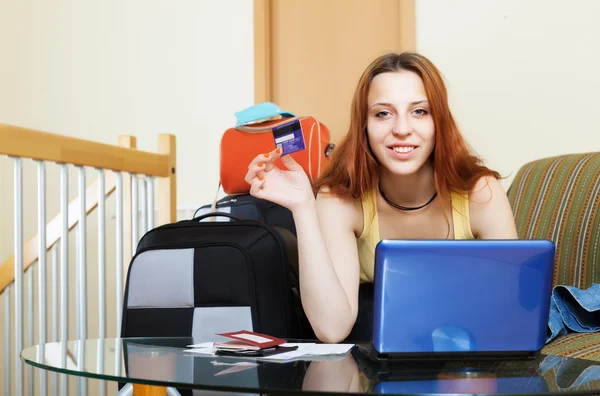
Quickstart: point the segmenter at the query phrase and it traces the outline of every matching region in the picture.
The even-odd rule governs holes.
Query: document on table
[[[296,346],[299,348],[289,352],[263,357],[234,357],[236,358],[251,359],[263,361],[280,362],[284,362],[297,359],[304,360],[333,360],[341,358],[354,347],[354,344],[327,344],[305,343],[285,343],[280,346]],[[187,346],[191,349],[186,349],[185,352],[193,353],[201,355],[215,356],[216,349],[211,341],[207,343],[197,344]]]

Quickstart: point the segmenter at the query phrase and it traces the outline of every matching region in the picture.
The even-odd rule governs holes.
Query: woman
[[[335,343],[345,339],[352,329],[357,318],[359,282],[373,282],[375,245],[382,239],[516,239],[517,234],[512,212],[506,195],[498,180],[500,174],[481,165],[481,160],[471,153],[450,113],[446,89],[439,71],[427,58],[415,53],[391,54],[378,58],[367,68],[360,79],[353,98],[349,131],[334,153],[330,165],[313,187],[303,169],[288,155],[281,158],[286,170],[275,167],[273,162],[282,155],[279,150],[257,156],[249,166],[246,180],[251,186],[250,194],[286,207],[293,213],[297,231],[300,263],[300,288],[304,310],[317,336],[321,341]]]

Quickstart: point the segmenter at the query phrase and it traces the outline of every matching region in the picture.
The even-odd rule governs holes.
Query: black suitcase
[[[310,338],[315,337],[303,314],[299,293],[297,244],[294,236],[287,230],[270,226],[258,221],[242,219],[227,213],[214,212],[195,218],[161,226],[146,233],[140,241],[128,271],[122,322],[122,337],[191,337],[195,320],[194,316],[200,307],[250,307],[252,330],[282,338]],[[203,222],[199,221],[217,214],[230,218],[232,222]]]
[[[248,194],[242,194],[238,195],[229,195],[217,201],[215,210],[219,212],[227,212],[242,218],[257,220],[270,225],[287,229],[296,237],[296,231],[293,216],[290,210],[286,208],[266,200],[259,199]],[[196,210],[194,217],[206,214],[211,212],[211,205],[204,205]],[[229,218],[219,218],[215,221],[229,221]]]

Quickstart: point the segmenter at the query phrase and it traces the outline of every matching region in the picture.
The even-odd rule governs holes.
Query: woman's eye
[[[428,111],[424,109],[417,109],[413,111],[415,112],[414,113],[419,116],[428,114]]]
[[[380,118],[389,116],[391,113],[388,111],[383,110],[385,111],[380,111],[375,114],[376,117]]]

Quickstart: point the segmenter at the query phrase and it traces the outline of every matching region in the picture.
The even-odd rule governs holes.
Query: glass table
[[[362,352],[362,346],[358,346],[345,355],[322,357],[317,360],[299,360],[283,363],[256,361],[255,359],[200,355],[188,352],[186,346],[199,341],[185,338],[153,338],[99,339],[51,343],[30,347],[22,351],[21,358],[26,363],[39,368],[80,377],[94,378],[134,385],[133,389],[142,389],[148,395],[148,389],[165,390],[175,388],[184,393],[189,389],[267,394],[332,394],[341,393],[386,394],[551,394],[561,393],[586,395],[600,394],[600,362],[554,356],[541,355],[534,360],[419,362],[376,363]]]

